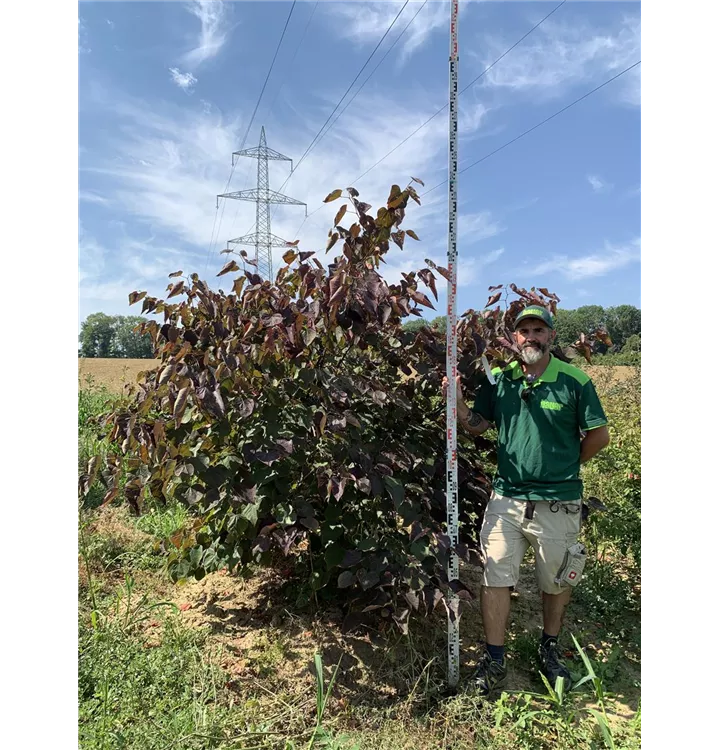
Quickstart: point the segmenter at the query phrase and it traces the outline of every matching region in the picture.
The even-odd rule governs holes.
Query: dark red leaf
[[[299,529],[293,526],[281,532],[274,532],[273,536],[277,541],[284,555],[288,555],[292,545],[300,533]]]
[[[173,417],[178,424],[180,422],[185,410],[190,390],[189,386],[183,388],[179,391],[175,400],[173,412]]]
[[[271,544],[271,540],[266,536],[258,536],[254,541],[251,550],[254,553],[260,552],[261,553],[267,552],[270,548]]]
[[[334,219],[333,226],[338,225],[344,216],[347,210],[347,203],[341,206]]]
[[[268,328],[276,326],[283,322],[283,316],[279,313],[263,318],[262,321],[263,325]]]
[[[437,604],[444,599],[444,596],[440,589],[431,587],[426,587],[422,590],[423,594],[424,604],[429,615],[433,612]]]
[[[238,265],[234,259],[233,259],[226,263],[217,275],[218,277],[230,272],[236,271],[240,270]]]
[[[329,239],[326,248],[326,252],[328,252],[334,245],[338,240],[340,235],[336,232],[333,233],[330,233]]]
[[[414,290],[409,289],[407,293],[408,293],[410,297],[418,303],[432,309],[435,309],[433,305],[427,297],[421,292]]]
[[[171,287],[170,292],[167,297],[167,299],[171,298],[181,293],[184,288],[184,281],[181,281],[172,286]]]
[[[363,555],[361,551],[356,549],[354,550],[350,550],[346,552],[340,564],[340,567],[348,568],[353,566],[361,562]]]
[[[355,576],[352,572],[348,571],[344,571],[338,576],[337,584],[339,588],[347,588],[353,584],[356,580]]]
[[[292,454],[294,450],[293,440],[277,439],[277,445],[287,454]]]
[[[343,494],[345,489],[346,479],[344,478],[339,479],[335,477],[331,477],[330,484],[331,492],[337,500],[340,500]]]
[[[268,465],[270,465],[275,461],[281,458],[283,454],[283,452],[276,448],[271,448],[266,451],[258,451],[254,454],[256,459]]]

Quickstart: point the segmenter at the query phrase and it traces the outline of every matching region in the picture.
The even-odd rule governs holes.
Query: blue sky
[[[255,205],[231,200],[216,213],[215,195],[224,192],[231,169],[231,153],[240,147],[292,2],[193,2],[80,2],[79,7],[79,320],[91,313],[138,314],[126,301],[133,289],[163,296],[172,271],[197,272],[214,288],[231,286],[230,277],[214,278],[227,256],[219,255],[227,240],[252,230]],[[502,283],[547,287],[559,295],[562,306],[640,304],[641,194],[639,66],[541,127],[462,174],[459,179],[459,311],[485,304],[487,286]],[[307,203],[311,217],[303,224],[304,208],[284,205],[273,210],[271,232],[323,255],[327,232],[339,203],[321,204],[332,189],[354,185],[375,210],[385,201],[391,184],[422,178],[426,192],[447,177],[447,110],[356,183],[356,179],[448,101],[448,2],[411,0],[339,111],[416,14],[397,44],[342,115],[306,157],[281,192]],[[459,168],[472,164],[640,59],[640,3],[568,1],[459,98]],[[320,2],[298,2],[244,148],[257,145],[264,124],[269,146],[293,158],[296,164],[404,2]],[[559,2],[472,2],[460,2],[460,90],[515,43]],[[390,253],[384,272],[388,281],[424,266],[424,257],[446,266],[447,186],[443,184],[410,210],[404,223],[422,238]],[[240,159],[232,176],[230,191],[252,187],[256,179],[256,160]],[[277,191],[289,174],[288,164],[271,162],[270,186]],[[441,293],[436,311],[426,315],[445,314],[446,298]]]

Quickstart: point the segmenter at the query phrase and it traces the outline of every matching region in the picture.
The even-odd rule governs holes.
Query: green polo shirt
[[[504,496],[535,501],[548,500],[575,500],[583,496],[583,482],[579,479],[581,431],[585,432],[607,424],[607,420],[592,382],[583,371],[552,356],[547,368],[531,387],[527,385],[518,360],[503,369],[497,368],[492,371],[496,381],[493,386],[485,376],[478,388],[473,410],[495,424],[498,431],[498,470],[493,485],[496,492]],[[526,387],[532,392],[526,401],[520,397]]]

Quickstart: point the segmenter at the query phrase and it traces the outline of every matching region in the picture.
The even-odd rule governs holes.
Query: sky
[[[307,204],[308,220],[303,206],[273,206],[271,232],[325,258],[326,236],[340,203],[321,202],[333,189],[354,186],[375,211],[385,203],[392,184],[421,178],[422,206],[410,205],[402,228],[413,228],[421,240],[391,249],[382,273],[389,283],[425,266],[425,257],[447,266],[448,191],[448,107],[377,165],[372,167],[448,102],[449,4],[441,0],[410,0],[324,130],[320,130],[405,3],[401,2],[217,2],[194,0],[190,2],[80,2],[78,23],[79,323],[92,313],[139,315],[140,306],[129,307],[128,294],[137,289],[163,298],[172,272],[197,273],[214,288],[231,289],[232,275],[215,277],[229,256],[219,254],[229,240],[253,231],[255,204],[215,198],[218,194],[255,187],[257,160],[241,157],[232,170],[232,151],[257,146],[264,126],[268,146],[293,159],[291,178],[288,162],[270,162],[270,187]],[[561,298],[561,306],[641,304],[641,152],[640,65],[519,139],[511,141],[641,59],[640,3],[567,1],[474,83],[468,85],[561,3],[461,1],[459,22],[459,105],[459,145],[458,214],[458,310],[484,307],[490,285],[544,286]],[[288,17],[286,32],[253,121],[252,116]],[[439,299],[425,317],[446,313],[446,294],[442,278]],[[274,250],[275,273],[284,249]]]

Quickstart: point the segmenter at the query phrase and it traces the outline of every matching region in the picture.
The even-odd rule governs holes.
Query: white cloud
[[[109,28],[113,28],[115,27],[115,23],[112,21],[108,19],[106,19],[106,23],[111,27]]]
[[[596,175],[588,174],[586,178],[594,192],[599,193],[604,193],[609,192],[613,189],[613,185],[603,180]]]
[[[621,245],[614,245],[606,241],[604,251],[578,257],[570,257],[566,255],[557,255],[537,265],[531,265],[530,272],[535,275],[552,272],[559,272],[568,279],[574,281],[602,276],[632,263],[640,261],[641,249],[641,241],[640,237]]]
[[[90,191],[86,191],[80,190],[78,194],[78,200],[81,201],[103,205],[108,205],[112,202],[106,198],[96,193]]]
[[[469,214],[462,213],[458,220],[458,237],[465,243],[471,243],[480,241],[494,236],[505,230],[497,221],[494,221],[489,211],[483,211]]]
[[[216,56],[224,45],[227,39],[227,30],[225,24],[228,7],[223,0],[194,0],[187,8],[200,22],[201,26],[199,35],[195,47],[183,56],[184,64],[193,70],[209,59]]]
[[[402,0],[397,0],[390,2],[369,2],[365,3],[347,2],[328,3],[327,8],[334,17],[332,27],[335,32],[359,45],[374,45],[380,40],[403,5]],[[418,2],[410,2],[392,28],[376,56],[377,62],[416,14],[416,18],[411,22],[399,43],[399,62],[404,63],[424,43],[435,29],[442,29],[446,27],[447,1],[440,2],[428,2],[417,15],[420,6]]]
[[[504,248],[502,247],[494,250],[482,256],[477,262],[482,267],[490,264],[495,262],[498,258],[502,256],[504,252]]]
[[[627,198],[641,198],[641,187],[640,183],[637,187],[631,188],[625,191],[622,197]]]
[[[513,50],[483,77],[481,85],[515,94],[525,92],[533,97],[540,96],[547,98],[562,96],[570,88],[589,82],[597,82],[619,72],[640,59],[641,20],[637,15],[622,18],[619,28],[598,32],[592,27],[562,23],[553,19],[543,24],[523,43]],[[515,41],[505,37],[485,36],[480,46],[482,54],[468,53],[478,59],[487,67]],[[623,76],[617,95],[620,101],[640,107],[640,72],[637,68]]]
[[[462,135],[462,141],[465,143],[469,138],[464,138],[465,133],[477,135],[486,135],[481,126],[490,110],[484,103],[475,100],[471,105],[466,101],[462,101],[459,109],[458,120],[458,127],[459,131]],[[493,132],[499,132],[499,129]]]
[[[91,313],[100,311],[110,314],[134,315],[140,312],[140,307],[130,307],[128,298],[129,292],[144,290],[155,296],[163,296],[169,282],[168,275],[180,269],[187,273],[198,266],[204,258],[203,254],[195,250],[173,247],[153,236],[146,239],[138,239],[127,234],[124,222],[113,222],[112,241],[105,244],[86,231],[81,221],[79,235],[79,266],[78,271],[79,293],[79,317],[81,321]]]
[[[182,73],[178,68],[170,68],[171,77],[173,81],[177,86],[186,91],[190,91],[196,82],[197,84],[197,79],[190,73]]]
[[[226,258],[218,254],[227,240],[250,232],[255,221],[255,204],[225,199],[216,215],[215,196],[225,191],[232,158],[246,124],[236,119],[226,120],[204,102],[182,107],[162,102],[134,101],[116,91],[102,91],[97,87],[94,100],[119,122],[114,138],[107,138],[101,155],[85,154],[82,165],[84,186],[89,192],[95,175],[102,176],[102,194],[142,226],[163,237],[162,247],[191,246],[198,252],[184,270],[197,272],[214,286],[230,287],[231,277],[214,278]],[[302,250],[315,250],[324,264],[327,231],[340,203],[323,204],[324,197],[335,188],[355,184],[363,200],[373,205],[373,213],[385,203],[392,183],[404,185],[415,175],[430,186],[442,180],[446,169],[446,123],[438,117],[357,183],[353,181],[386,154],[392,144],[387,142],[387,133],[403,133],[432,115],[425,91],[416,90],[389,98],[364,92],[354,105],[364,113],[361,119],[343,117],[307,156],[284,188],[282,184],[289,173],[288,165],[270,161],[270,187],[308,204],[308,211],[319,211],[303,224],[304,210],[296,206],[272,207],[272,233],[291,241],[299,234]],[[445,265],[446,217],[445,206],[410,204],[404,226],[415,230],[423,242],[406,241],[403,252],[394,247],[381,269],[389,274],[401,269],[419,270],[427,256]],[[283,125],[266,129],[268,146],[297,160],[303,146],[310,142],[336,101],[333,91],[312,114],[278,119]],[[462,217],[459,230],[470,239],[494,236],[501,228],[488,212],[480,210]],[[256,179],[256,159],[239,159],[228,192],[254,187]],[[274,250],[275,270],[281,263],[282,247]],[[253,131],[246,146],[254,146],[259,132]],[[216,238],[210,256],[210,237]],[[467,268],[461,282],[468,283]],[[307,112],[306,98],[300,108]]]
[[[88,278],[101,275],[105,267],[105,260],[107,253],[106,249],[92,236],[88,234],[84,228],[82,221],[80,219],[79,226],[79,234],[78,255],[80,279]]]
[[[495,283],[495,279],[489,275],[488,268],[503,256],[505,248],[499,247],[487,253],[483,251],[479,254],[468,254],[464,251],[460,251],[459,264],[457,270],[458,287],[472,287],[475,295],[480,290],[479,297],[491,284]]]
[[[85,23],[81,17],[78,17],[78,50],[80,54],[87,54],[91,52],[91,48],[89,47],[88,32]]]

